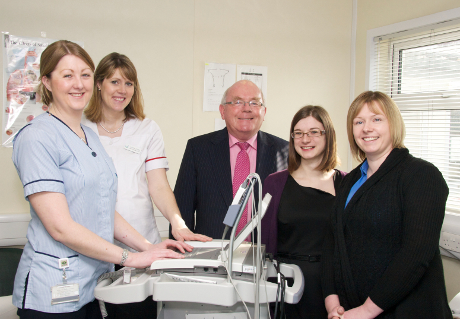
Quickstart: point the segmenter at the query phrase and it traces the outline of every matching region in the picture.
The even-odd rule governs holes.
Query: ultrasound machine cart
[[[124,283],[124,275],[114,281],[110,279],[101,280],[94,292],[96,299],[116,304],[139,302],[149,297],[159,302],[160,312],[158,318],[162,319],[227,318],[248,318],[242,300],[246,303],[252,318],[254,318],[255,292],[255,284],[253,280],[254,269],[252,259],[253,245],[245,241],[234,251],[233,266],[233,283],[229,282],[223,261],[208,259],[176,259],[155,261],[149,270],[144,270],[131,276],[130,283]],[[259,285],[260,318],[268,318],[267,302],[276,302],[278,284],[266,281],[270,277],[278,277],[273,262],[266,260],[263,264],[263,268]],[[280,263],[280,271],[286,278],[293,278],[294,282],[292,286],[285,288],[284,302],[293,304],[298,302],[302,295],[304,287],[304,279],[299,266]],[[206,243],[188,242],[189,244],[207,247],[221,247],[223,241],[216,240]],[[233,284],[239,291],[239,296],[234,287]]]
[[[287,303],[296,304],[300,299],[304,289],[304,278],[299,266],[279,263],[279,267],[275,267],[276,261],[271,261],[265,258],[265,246],[251,243],[245,241],[264,215],[272,197],[268,193],[259,204],[260,219],[257,212],[237,236],[236,227],[251,193],[255,177],[261,182],[257,174],[250,174],[240,187],[223,223],[232,228],[231,240],[214,240],[210,242],[186,242],[194,247],[192,254],[182,259],[173,259],[159,260],[152,263],[151,267],[143,270],[124,268],[122,276],[102,275],[93,294],[100,301],[118,304],[140,302],[150,297],[159,303],[159,319],[166,319],[245,319],[250,317],[256,319],[269,317],[268,303],[282,299]],[[293,278],[293,286],[277,284],[286,282],[282,278]],[[278,278],[278,283],[269,282],[267,278]]]

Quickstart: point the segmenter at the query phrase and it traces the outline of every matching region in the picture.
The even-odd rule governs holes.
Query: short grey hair
[[[225,91],[222,97],[221,101],[221,105],[225,105],[226,101],[226,97],[229,89],[232,88],[233,85],[231,86],[225,90]],[[265,106],[265,100],[262,90],[259,89],[259,90],[261,94],[261,98],[263,102],[264,106]],[[245,80],[251,82],[255,85],[252,81],[248,80]]]

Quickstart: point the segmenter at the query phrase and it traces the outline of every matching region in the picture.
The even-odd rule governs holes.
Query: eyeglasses
[[[305,134],[310,137],[318,137],[325,134],[327,132],[324,130],[311,130],[307,132],[296,131],[290,134],[293,139],[298,139],[303,138]]]
[[[253,100],[248,102],[241,100],[235,100],[237,101],[229,102],[224,103],[224,105],[230,104],[236,107],[243,107],[246,103],[251,107],[257,108],[265,105],[261,102],[256,100]]]

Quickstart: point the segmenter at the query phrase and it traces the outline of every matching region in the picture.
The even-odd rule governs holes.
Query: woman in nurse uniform
[[[99,137],[105,149],[114,162],[119,179],[116,209],[131,225],[152,243],[159,243],[161,239],[154,217],[154,211],[151,199],[171,224],[173,236],[178,240],[194,240],[207,241],[212,239],[206,236],[195,234],[188,229],[183,220],[168,182],[166,174],[168,163],[165,153],[163,138],[160,128],[154,121],[146,118],[143,109],[143,101],[135,67],[127,56],[115,52],[108,55],[101,60],[95,71],[94,93],[85,112],[86,119],[82,122],[91,128]],[[140,304],[129,311],[129,315],[138,318],[146,313],[140,311]],[[142,312],[134,315],[132,311]],[[124,244],[116,243],[124,248]],[[150,304],[147,309],[154,307]],[[115,311],[120,314],[120,310]]]

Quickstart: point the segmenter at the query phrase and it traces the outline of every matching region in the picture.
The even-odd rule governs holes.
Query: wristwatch
[[[122,256],[121,260],[119,264],[121,266],[123,266],[126,261],[128,257],[129,251],[127,249],[123,249]]]

